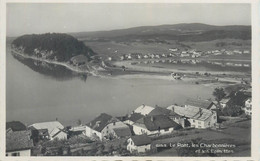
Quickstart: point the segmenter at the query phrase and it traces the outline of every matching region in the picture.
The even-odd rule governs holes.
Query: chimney
[[[201,117],[202,114],[202,110],[203,109],[199,108],[199,113]]]
[[[145,107],[145,104],[142,104],[143,108]]]

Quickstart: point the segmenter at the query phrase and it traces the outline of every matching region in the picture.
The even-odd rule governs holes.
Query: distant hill
[[[47,33],[45,34],[40,34],[24,35],[17,38],[12,42],[12,46],[17,48],[21,48],[23,49],[25,54],[31,55],[44,52],[51,58],[49,59],[54,59],[54,58],[58,61],[66,61],[70,60],[71,57],[78,55],[85,55],[89,60],[91,56],[95,55],[95,53],[89,47],[85,46],[83,42],[79,41],[71,35],[59,33]]]
[[[217,26],[198,23],[184,23],[180,24],[169,25],[151,26],[144,26],[125,29],[106,31],[89,32],[69,33],[77,38],[82,39],[101,40],[128,41],[150,39],[178,40],[179,41],[207,41],[212,40],[229,38],[234,39],[240,39],[247,40],[251,39],[251,26],[234,25],[230,26]]]

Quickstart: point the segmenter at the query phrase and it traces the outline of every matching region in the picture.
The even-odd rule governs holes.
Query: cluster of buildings
[[[31,156],[31,149],[40,141],[47,141],[56,139],[63,140],[68,139],[69,134],[78,135],[83,135],[93,141],[99,141],[104,142],[116,139],[125,139],[127,143],[126,148],[130,153],[136,154],[149,152],[151,149],[151,145],[153,138],[156,138],[162,135],[170,134],[181,129],[198,128],[198,129],[217,128],[218,126],[218,120],[217,110],[222,109],[227,107],[229,103],[235,100],[237,104],[241,103],[241,106],[247,116],[252,116],[252,111],[251,89],[241,89],[240,91],[232,92],[225,97],[219,102],[209,100],[193,99],[187,99],[183,106],[175,105],[171,105],[165,108],[157,106],[155,107],[149,106],[144,104],[138,107],[130,113],[124,116],[119,117],[115,117],[105,113],[102,113],[86,124],[66,128],[58,121],[36,123],[26,126],[19,121],[7,122],[6,127],[6,156]]]
[[[248,50],[228,50],[224,49],[218,50],[200,51],[196,50],[197,49],[183,50],[181,51],[180,49],[176,48],[170,48],[169,51],[169,53],[150,53],[146,54],[140,53],[132,53],[121,55],[118,59],[118,55],[117,57],[108,57],[107,60],[109,61],[121,59],[119,60],[124,60],[143,59],[156,59],[173,57],[186,58],[198,58],[203,56],[206,57],[213,55],[217,56],[218,55],[233,55],[244,54],[248,54],[252,53]]]

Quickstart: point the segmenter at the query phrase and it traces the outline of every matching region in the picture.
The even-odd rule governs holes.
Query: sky
[[[250,4],[186,4],[174,4],[170,3],[166,4],[161,3],[159,4],[149,4],[131,3],[127,4],[113,3],[84,3],[80,4],[74,3],[44,3],[9,3],[7,6],[7,36],[19,36],[25,34],[35,34],[51,32],[59,32],[66,33],[71,32],[94,31],[120,29],[141,26],[150,26],[166,24],[191,23],[203,23],[213,25],[251,25],[251,9]]]

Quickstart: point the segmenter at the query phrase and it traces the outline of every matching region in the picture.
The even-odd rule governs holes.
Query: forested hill
[[[17,48],[18,48],[24,52],[24,54],[33,55],[48,56],[48,59],[55,59],[58,61],[67,61],[71,59],[71,57],[78,55],[84,55],[90,60],[91,56],[95,55],[95,54],[92,49],[86,46],[85,46],[83,42],[77,40],[77,39],[70,35],[59,33],[48,33],[44,34],[40,34],[24,35],[17,38],[12,42],[12,47]]]

